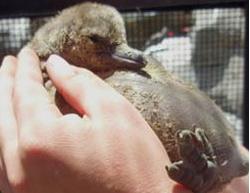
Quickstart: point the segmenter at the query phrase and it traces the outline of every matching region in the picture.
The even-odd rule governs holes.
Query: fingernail
[[[2,61],[2,63],[13,63],[14,60],[16,63],[16,58],[15,57],[11,55],[7,55],[6,57],[5,55]]]
[[[68,63],[68,62],[64,60],[64,59],[57,55],[52,55],[48,58],[46,67],[51,68],[57,73],[61,75],[59,76],[71,76],[75,74],[74,70],[72,68]]]

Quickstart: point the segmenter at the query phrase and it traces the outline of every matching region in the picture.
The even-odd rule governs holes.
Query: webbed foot
[[[204,130],[196,127],[194,132],[190,130],[183,130],[177,133],[176,139],[179,150],[180,156],[181,156],[181,160],[173,163],[169,166],[165,167],[170,178],[186,186],[191,189],[195,193],[205,193],[214,187],[218,179],[217,166],[214,154],[213,149],[208,139],[205,134]]]

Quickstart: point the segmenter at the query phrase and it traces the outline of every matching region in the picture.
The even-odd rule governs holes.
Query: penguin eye
[[[102,41],[102,38],[95,34],[91,35],[90,34],[89,39],[94,43],[98,43]]]

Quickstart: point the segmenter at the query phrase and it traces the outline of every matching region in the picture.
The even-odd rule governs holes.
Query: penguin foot
[[[186,186],[191,189],[195,193],[205,193],[212,189],[218,180],[218,170],[217,165],[214,154],[213,148],[205,134],[204,130],[199,128],[194,128],[194,131],[188,130],[190,129],[182,130],[176,134],[176,138],[181,160],[173,163],[169,166],[165,167],[170,178]]]

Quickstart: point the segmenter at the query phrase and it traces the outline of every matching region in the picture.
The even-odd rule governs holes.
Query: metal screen
[[[244,81],[244,67],[245,63],[244,59],[245,37],[245,18],[244,9],[240,8],[211,8],[207,9],[199,9],[167,11],[139,11],[122,13],[126,24],[128,41],[131,46],[144,51],[159,60],[167,69],[188,82],[194,84],[209,95],[222,109],[228,119],[237,131],[238,139],[242,142],[243,137],[242,130],[243,126],[242,113],[242,109],[244,105],[243,97]],[[20,18],[4,18],[0,19],[0,59],[7,54],[16,54],[20,49],[24,45],[31,39],[34,33],[49,18],[40,17]]]

